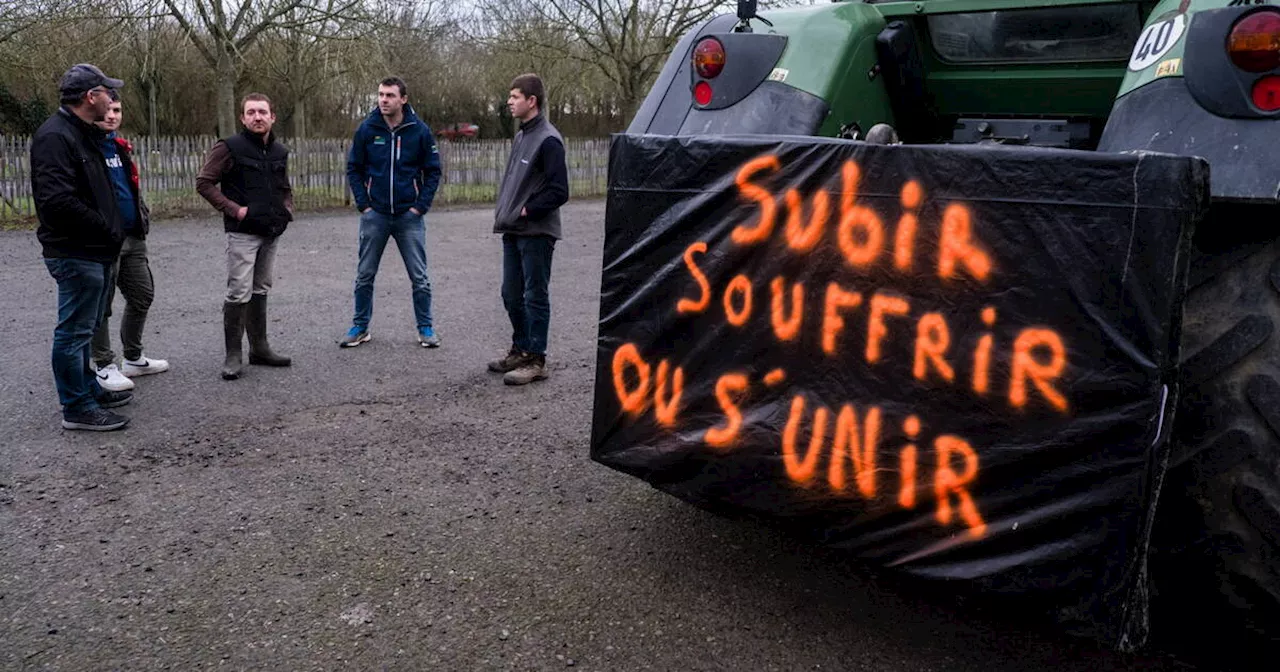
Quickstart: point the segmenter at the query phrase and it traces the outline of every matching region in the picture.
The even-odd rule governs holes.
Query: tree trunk
[[[223,51],[219,53],[219,60],[216,66],[216,72],[218,133],[220,137],[227,137],[237,132],[237,119],[238,115],[235,91],[235,86],[238,72],[232,55]]]
[[[155,137],[159,135],[158,126],[158,108],[157,91],[158,87],[155,81],[148,83],[147,89],[148,99],[148,119],[149,135]]]
[[[622,127],[626,128],[632,121],[647,92],[646,81],[646,76],[636,68],[632,67],[625,71],[626,75],[624,81],[619,102],[622,116]]]
[[[620,97],[619,104],[621,115],[622,129],[630,125],[639,106],[640,101],[635,93],[624,91]]]
[[[293,116],[293,129],[295,138],[305,138],[307,133],[306,122],[307,111],[306,98],[306,93],[296,98]]]

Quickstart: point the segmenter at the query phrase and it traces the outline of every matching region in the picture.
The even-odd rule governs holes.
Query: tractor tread
[[[1247,484],[1239,484],[1234,491],[1234,503],[1237,509],[1252,526],[1262,534],[1263,539],[1273,546],[1280,547],[1280,507],[1265,494],[1260,488]]]
[[[1233,245],[1222,240],[1197,240],[1191,259],[1189,287],[1183,308],[1181,385],[1167,477],[1161,490],[1152,542],[1153,618],[1153,635],[1176,650],[1212,641],[1218,657],[1226,646],[1236,655],[1277,650],[1280,641],[1275,615],[1280,614],[1280,462],[1280,338],[1271,338],[1280,319],[1280,236],[1261,244]],[[1207,236],[1229,231],[1230,227],[1209,225]]]
[[[1246,259],[1257,251],[1257,246],[1243,246],[1221,254],[1208,254],[1197,251],[1191,255],[1188,285],[1188,291],[1193,291],[1203,285],[1235,267],[1238,263]]]
[[[1249,379],[1246,388],[1246,395],[1256,411],[1262,416],[1271,432],[1280,438],[1280,383],[1272,377],[1264,375],[1255,375]]]
[[[1224,334],[1186,360],[1183,366],[1183,380],[1186,385],[1194,385],[1205,382],[1217,376],[1221,375],[1268,340],[1274,330],[1274,326],[1271,320],[1261,315],[1247,315]]]
[[[1194,481],[1199,484],[1227,471],[1240,462],[1250,457],[1255,450],[1248,432],[1234,428],[1221,435],[1211,443],[1188,456],[1188,463],[1193,474]]]

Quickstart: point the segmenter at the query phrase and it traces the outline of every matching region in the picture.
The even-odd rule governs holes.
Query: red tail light
[[[1280,109],[1280,76],[1271,75],[1262,78],[1255,82],[1252,91],[1252,100],[1255,106],[1263,111],[1272,112]]]
[[[1280,11],[1261,10],[1247,15],[1235,24],[1227,40],[1227,49],[1232,62],[1241,69],[1250,72],[1264,72],[1280,67]]]
[[[714,38],[705,38],[696,45],[693,55],[693,63],[698,76],[708,79],[714,78],[720,74],[725,64],[725,51],[720,41]]]
[[[699,105],[705,106],[711,102],[713,95],[712,87],[706,81],[699,81],[694,88],[694,94],[695,102]]]

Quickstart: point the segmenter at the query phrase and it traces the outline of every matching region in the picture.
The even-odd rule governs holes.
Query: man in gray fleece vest
[[[495,212],[494,232],[502,235],[504,253],[501,295],[512,324],[512,343],[507,356],[487,364],[490,371],[503,374],[504,384],[521,385],[547,378],[546,355],[550,310],[548,286],[555,243],[562,236],[559,209],[568,199],[568,174],[563,140],[559,132],[542,114],[545,104],[545,92],[542,80],[536,74],[523,74],[513,80],[508,101],[511,113],[520,123],[500,187]]]

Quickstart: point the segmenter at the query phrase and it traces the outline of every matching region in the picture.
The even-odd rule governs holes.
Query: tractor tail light
[[[1262,78],[1255,82],[1252,91],[1252,101],[1257,108],[1266,112],[1273,112],[1280,109],[1280,76],[1270,75]]]
[[[696,45],[693,55],[694,68],[699,76],[708,79],[714,78],[720,74],[725,64],[725,51],[720,41],[714,38],[704,38]]]
[[[1250,72],[1265,72],[1280,67],[1280,12],[1269,10],[1261,10],[1249,14],[1236,23],[1228,36],[1227,49],[1232,62],[1240,69]],[[1257,96],[1258,87],[1255,86],[1255,101]]]
[[[710,103],[713,96],[711,85],[704,81],[699,81],[694,88],[694,95],[695,101],[699,106],[704,106]]]

